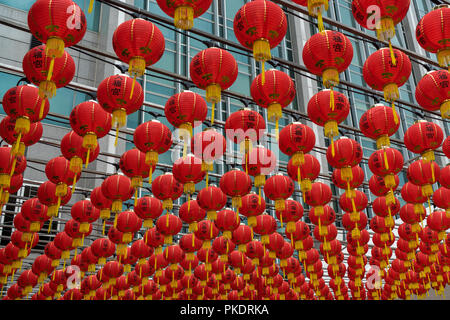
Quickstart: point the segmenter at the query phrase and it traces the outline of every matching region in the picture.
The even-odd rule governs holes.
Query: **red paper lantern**
[[[227,51],[223,49],[213,47],[201,51],[196,55],[193,58],[190,64],[190,75],[193,82],[198,88],[206,90],[206,101],[212,103],[211,126],[214,122],[214,114],[215,104],[221,102],[221,91],[227,89],[236,81],[238,73],[238,66],[236,61],[232,55]]]
[[[352,139],[344,137],[342,137],[329,147],[328,147],[326,155],[328,163],[333,167],[340,169],[341,177],[342,180],[349,181],[353,179],[352,172],[353,174],[352,168],[360,163],[362,159],[363,154],[362,149],[359,143]]]
[[[287,18],[283,10],[276,4],[270,1],[262,0],[256,0],[245,4],[238,10],[235,16],[233,26],[236,37],[241,45],[249,49],[253,50],[253,56],[255,60],[262,63],[262,71],[263,77],[262,82],[264,85],[264,62],[271,60],[271,49],[275,48],[285,37],[287,30]]]
[[[446,210],[448,216],[449,216],[450,210],[450,189],[443,187],[438,188],[433,194],[433,200],[434,204],[438,207]]]
[[[276,131],[276,135],[278,135],[279,120],[282,118],[282,109],[291,104],[295,97],[296,92],[294,83],[290,76],[280,70],[271,69],[256,77],[253,81],[250,89],[253,100],[261,107],[267,109],[268,113],[268,121],[275,121],[276,125],[275,129]]]
[[[12,151],[13,155],[23,156],[25,152],[25,147],[33,145],[40,141],[43,132],[43,128],[41,122],[30,123],[28,132],[24,134],[16,131],[16,128],[18,119],[14,119],[7,115],[0,123],[0,135],[4,140],[6,142],[12,146]]]
[[[172,214],[167,214],[163,216],[162,216],[158,219],[156,223],[156,227],[159,232],[164,235],[164,243],[167,244],[171,244],[172,242],[172,237],[178,233],[179,233],[182,227],[182,223],[181,219],[176,216]]]
[[[308,8],[309,14],[310,15],[318,18],[318,28],[321,33],[324,29],[322,17],[322,14],[328,10],[329,5],[329,1],[327,0],[294,0],[292,1],[298,4],[299,4]]]
[[[252,192],[242,197],[242,205],[239,209],[241,214],[247,217],[247,223],[252,229],[256,224],[256,216],[263,214],[266,208],[266,204],[263,198]]]
[[[265,121],[261,114],[248,108],[244,108],[235,112],[234,112],[226,119],[224,129],[225,127],[226,137],[234,142],[240,144],[241,153],[246,153],[250,150],[253,143],[259,140],[264,134],[266,127]]]
[[[386,195],[390,192],[390,188],[387,188],[385,185],[384,177],[380,176],[374,174],[369,180],[369,188],[372,194],[376,195],[377,196],[382,196]],[[397,188],[399,184],[399,179],[397,174],[394,175],[394,180],[395,184],[392,188],[393,190],[397,189]],[[405,182],[404,187],[406,184]]]
[[[323,78],[323,85],[327,88],[331,88],[339,84],[339,74],[347,69],[353,58],[353,47],[349,39],[343,34],[336,31],[324,30],[308,39],[304,46],[302,55],[303,57],[303,61],[307,69],[312,73]]]
[[[303,164],[294,165],[294,160],[292,157],[289,161],[287,165],[287,170],[288,174],[292,180],[297,181],[303,193],[309,191],[311,187],[312,182],[319,176],[320,172],[320,164],[318,160],[313,156],[309,154],[304,154],[304,160]]]
[[[164,210],[172,210],[173,206],[173,201],[177,199],[182,195],[183,191],[183,184],[176,180],[173,174],[168,172],[163,175],[158,176],[155,180],[152,185],[152,189],[153,195],[157,198],[162,201],[162,206]]]
[[[61,147],[60,145],[62,155],[71,162],[69,168],[72,172],[79,174],[82,170],[83,162],[86,163],[87,168],[88,163],[92,162],[98,157],[100,150],[99,146],[92,150],[83,147],[83,138],[73,131],[69,131],[61,140]]]
[[[427,162],[423,160],[418,160],[411,163],[408,168],[407,175],[408,180],[412,183],[416,185],[421,186],[422,194],[428,198],[432,196],[433,194],[432,184],[439,180],[440,172],[440,168],[435,161]]]
[[[223,232],[223,236],[228,239],[231,239],[233,231],[238,228],[240,224],[240,220],[239,216],[235,211],[227,209],[223,210],[222,210],[217,213],[217,219],[215,220],[215,224],[218,229]]]
[[[207,215],[208,219],[214,221],[217,216],[217,211],[221,210],[226,204],[227,200],[226,194],[223,193],[221,189],[215,186],[209,186],[199,191],[197,196],[197,200],[199,207],[207,211]]]
[[[260,190],[264,185],[266,180],[265,176],[270,174],[275,168],[277,163],[277,160],[275,156],[270,150],[263,147],[259,146],[246,153],[242,161],[242,166],[246,173],[250,175],[255,177],[254,186]]]
[[[283,220],[286,224],[286,232],[293,232],[296,228],[295,224],[298,220],[302,218],[303,214],[303,207],[300,203],[296,201],[288,198],[285,202],[285,209],[276,211],[276,215],[280,222],[283,228]]]
[[[99,265],[103,265],[106,263],[106,259],[114,254],[115,250],[115,245],[112,241],[107,238],[102,238],[94,240],[90,247],[91,247],[92,253],[97,256]]]
[[[165,50],[165,42],[163,34],[156,25],[149,21],[138,18],[126,21],[120,24],[115,31],[113,35],[113,49],[120,60],[128,64],[129,64],[129,74],[135,79],[144,75],[146,67],[154,64],[160,60]]]
[[[112,202],[111,207],[111,212],[117,213],[122,211],[122,203],[130,199],[133,195],[134,191],[132,187],[131,180],[126,176],[118,174],[107,177],[102,183],[101,188],[102,194]]]
[[[70,112],[70,123],[72,130],[76,132],[79,136],[83,137],[82,147],[88,149],[92,152],[97,149],[98,143],[97,139],[101,138],[107,135],[111,128],[111,115],[107,112],[94,100],[89,100],[78,105]]]
[[[118,130],[126,125],[126,117],[140,109],[144,100],[144,95],[143,90],[140,84],[135,82],[133,79],[123,74],[118,74],[105,78],[99,85],[97,89],[97,98],[99,103],[104,110],[112,114],[112,127],[116,128],[116,143],[117,145]]]
[[[238,209],[242,206],[242,197],[249,193],[252,187],[252,183],[249,175],[242,171],[236,169],[227,172],[221,177],[220,182],[220,188],[227,196],[232,197],[232,206]]]
[[[33,48],[26,53],[23,59],[22,65],[24,73],[29,80],[34,84],[39,87],[39,96],[43,99],[39,113],[39,118],[42,119],[44,114],[45,102],[46,99],[51,98],[56,94],[56,89],[65,86],[71,82],[75,74],[75,64],[72,56],[63,50],[61,56],[57,57],[53,57],[46,53],[46,45],[42,45]]]
[[[16,133],[26,134],[30,129],[30,124],[40,121],[47,116],[49,109],[49,103],[47,99],[42,99],[39,95],[39,89],[32,85],[23,85],[14,87],[8,90],[3,97],[2,103],[5,113],[9,115],[11,118],[16,120],[14,129]],[[42,107],[42,114],[40,118],[40,111]]]
[[[448,32],[449,28],[448,23],[450,15],[450,9],[448,5],[442,5],[436,7],[430,12],[423,16],[416,28],[416,38],[420,46],[429,52],[437,54],[438,61],[441,66],[445,68],[450,66],[450,48],[446,39],[448,39]]]
[[[133,138],[134,143],[138,149],[142,152],[146,153],[146,163],[152,166],[157,164],[158,160],[158,155],[164,153],[169,150],[172,145],[172,134],[169,128],[163,124],[156,120],[152,120],[139,125],[136,129]],[[152,170],[149,177],[149,183],[151,183]]]
[[[408,150],[414,153],[420,153],[425,160],[426,161],[431,161],[435,160],[435,158],[433,150],[434,150],[441,146],[443,139],[443,132],[441,128],[436,124],[432,122],[422,121],[418,121],[413,125],[406,130],[404,137],[405,146],[409,149]]]
[[[184,30],[188,30],[192,28],[194,24],[194,19],[204,14],[209,8],[211,6],[212,0],[201,0],[193,2],[188,0],[177,0],[170,2],[165,1],[161,0],[157,0],[158,6],[168,15],[174,18],[174,23],[175,27]]]
[[[393,49],[392,52],[387,48],[383,48],[370,55],[363,65],[363,77],[368,86],[375,90],[384,92],[384,98],[388,101],[392,101],[392,108],[395,125],[399,122],[395,108],[395,101],[399,99],[399,88],[406,83],[411,73],[412,67],[409,57],[401,51],[397,49]]]
[[[47,214],[48,207],[39,202],[38,198],[31,198],[26,201],[22,204],[21,211],[23,217],[31,222],[30,229],[31,232],[35,232],[39,231],[43,223],[49,219]]]
[[[80,223],[80,227],[79,231],[83,233],[88,233],[90,226],[90,224],[96,221],[100,217],[100,212],[97,208],[93,206],[90,200],[82,200],[77,202],[72,206],[71,211],[71,215],[73,219]]]
[[[390,141],[389,137],[396,133],[399,129],[400,123],[394,119],[399,117],[397,113],[394,117],[394,112],[391,107],[388,107],[381,104],[376,104],[367,111],[362,115],[359,122],[359,126],[363,134],[367,137],[376,140],[378,150],[379,149],[390,146]]]
[[[436,71],[431,71],[424,75],[422,79],[418,82],[415,93],[416,100],[423,109],[430,111],[440,110],[441,114],[444,119],[448,119],[450,116],[450,93],[448,89],[450,78],[450,73],[446,70],[434,70]]]
[[[195,185],[203,180],[205,173],[202,169],[202,161],[198,158],[191,154],[190,154],[185,157],[181,157],[174,162],[172,170],[174,178],[184,185],[184,192],[190,196],[195,192]]]
[[[267,180],[264,188],[264,192],[267,197],[275,202],[275,210],[285,210],[285,200],[293,194],[294,190],[294,183],[290,177],[279,174],[275,174],[277,175],[272,176]]]
[[[142,225],[142,220],[132,211],[125,211],[118,214],[117,219],[117,228],[119,231],[124,233],[122,240],[123,243],[127,243],[131,242],[134,235],[140,229]]]
[[[48,179],[55,184],[56,184],[55,195],[58,199],[66,196],[69,192],[67,186],[73,183],[80,178],[80,173],[76,174],[76,173],[70,170],[70,162],[66,158],[62,157],[56,157],[47,162],[45,169],[45,172]]]
[[[254,232],[261,235],[261,243],[265,245],[269,243],[269,235],[276,231],[277,227],[277,223],[275,219],[270,215],[265,214],[261,215],[256,216],[256,224],[253,229]]]
[[[346,191],[347,195],[350,199],[350,194],[352,190],[358,188],[364,181],[364,176],[365,178],[364,172],[360,166],[357,165],[351,168],[352,172],[352,179],[348,180],[346,180],[342,179],[342,174],[341,169],[337,169],[333,170],[332,177],[332,181],[334,185],[341,189],[347,190]]]
[[[395,149],[391,148],[385,148],[376,151],[369,157],[369,167],[372,172],[376,175],[384,177],[385,184],[386,188],[392,189],[397,186],[395,179],[395,175],[399,173],[403,168],[403,157],[401,152]]]
[[[119,166],[121,170],[127,177],[131,179],[131,187],[135,189],[135,204],[136,206],[138,188],[142,187],[143,179],[149,175],[150,170],[155,171],[155,165],[153,165],[151,170],[149,165],[145,162],[145,154],[137,149],[132,149],[123,153],[121,157],[119,162]]]
[[[355,190],[355,193],[353,198],[348,197],[346,193],[343,193],[340,197],[339,202],[340,208],[346,212],[353,212],[360,211],[364,210],[367,206],[368,202],[367,196],[362,192],[358,190]]]
[[[1,206],[8,203],[10,194],[14,194],[18,192],[18,190],[22,187],[23,181],[23,176],[22,174],[12,175],[10,182],[10,186],[7,188],[3,188],[2,192],[0,195],[0,206]]]
[[[135,213],[139,218],[143,219],[143,226],[146,228],[153,228],[153,220],[158,218],[163,212],[162,204],[160,200],[150,196],[146,196],[138,199],[134,208]]]

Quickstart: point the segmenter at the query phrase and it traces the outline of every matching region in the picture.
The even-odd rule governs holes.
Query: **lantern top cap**
[[[417,120],[413,123],[415,124],[429,122],[423,119],[418,119],[420,120]]]
[[[450,5],[446,4],[442,4],[438,5],[434,7],[433,6],[433,10],[437,10],[443,8],[450,8]]]

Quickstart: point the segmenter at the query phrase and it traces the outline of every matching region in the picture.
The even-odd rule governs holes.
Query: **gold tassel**
[[[49,235],[52,225],[53,216],[52,215],[49,222],[48,233]]]
[[[152,182],[153,167],[154,166],[150,165],[149,178],[149,184],[153,183]]]
[[[134,200],[134,207],[138,206],[137,205],[138,197],[138,188],[135,189]]]
[[[51,60],[47,76],[47,81],[51,81],[51,79],[53,75],[54,65],[55,59],[54,56]]]
[[[132,99],[134,92],[135,85],[137,76],[137,75],[135,72],[133,79],[132,87],[131,88],[130,99]]]
[[[119,125],[117,125],[116,128],[116,133],[114,146],[117,147],[119,134]]]
[[[105,234],[105,228],[106,220],[103,220],[102,233],[103,237]]]
[[[72,194],[75,190],[76,185],[77,181],[77,173],[76,175],[75,173],[72,187],[72,192],[71,190]]]
[[[398,124],[399,123],[399,119],[398,119],[396,110],[395,105],[395,101],[392,101],[392,107],[394,119],[395,124]]]
[[[319,32],[323,32],[325,30],[324,27],[323,18],[321,10],[319,8],[318,13],[318,26]]]
[[[85,168],[87,168],[89,163],[90,155],[90,148],[88,148],[86,158]]]
[[[261,69],[262,71],[261,76],[261,80],[263,87],[265,83],[265,62],[263,59],[261,62]]]
[[[394,66],[398,65],[397,64],[395,56],[392,45],[390,38],[389,40],[389,47],[391,58],[393,65]]]
[[[42,119],[43,118],[44,108],[46,100],[46,98],[43,98],[42,101],[39,114],[39,119]]]
[[[333,113],[335,108],[335,103],[334,94],[333,87],[330,87],[330,108]]]
[[[386,170],[389,170],[389,166],[388,162],[387,155],[385,148],[383,148],[383,152],[385,165]]]
[[[211,118],[211,127],[214,123],[215,109],[215,102],[212,102]]]

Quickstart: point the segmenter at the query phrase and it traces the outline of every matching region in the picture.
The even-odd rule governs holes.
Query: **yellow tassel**
[[[118,227],[117,226],[118,215],[116,212],[113,225],[114,228]]]
[[[397,64],[395,56],[392,45],[390,38],[389,41],[389,48],[392,62],[393,66],[396,66]]]
[[[399,123],[399,119],[398,119],[396,110],[395,105],[395,101],[392,101],[392,107],[394,119],[395,124],[398,124]]]
[[[48,234],[49,234],[52,226],[53,215],[50,219],[49,224],[48,230]]]
[[[319,32],[323,32],[325,30],[324,27],[323,18],[321,10],[319,10],[318,13],[318,26]]]
[[[279,120],[277,117],[275,127],[275,133],[276,141],[279,141]]]
[[[76,175],[75,173],[72,187],[72,192],[71,190],[72,194],[75,190],[76,185],[77,181],[77,173]]]
[[[261,76],[261,80],[263,87],[265,83],[265,62],[263,59],[261,62],[261,69],[262,71]]]
[[[211,127],[214,123],[215,109],[215,102],[212,102],[211,118]]]
[[[20,141],[21,141],[22,133],[20,132],[16,141],[14,145],[13,154],[16,155],[19,153]]]
[[[432,164],[435,164],[431,161],[430,163],[432,176],[432,182],[435,183],[435,178],[434,165]]]
[[[134,207],[138,206],[137,205],[138,197],[138,190],[136,187],[134,197]]]
[[[134,92],[135,85],[137,76],[137,74],[134,74],[132,86],[130,95],[130,99],[132,99]]]
[[[168,229],[169,225],[169,212],[167,212],[166,217],[166,226]]]
[[[331,87],[330,90],[330,108],[333,113],[335,108],[335,103],[334,94],[333,87]]]
[[[10,177],[12,177],[14,174],[16,166],[17,160],[15,156],[13,162],[10,173]]]
[[[262,188],[260,187],[259,188],[259,189],[258,193],[259,191],[258,205],[260,205],[261,204],[262,192],[261,193]]]
[[[152,182],[153,167],[154,166],[150,165],[149,178],[149,184],[153,183]]]
[[[85,168],[87,168],[89,163],[90,155],[90,148],[88,148],[86,158]]]
[[[106,220],[103,220],[102,233],[103,237],[105,234],[105,228]]]
[[[331,149],[332,157],[336,156],[335,155],[334,141],[333,137],[330,137],[331,143]]]
[[[388,170],[389,170],[389,166],[387,156],[386,150],[387,149],[383,148],[383,152],[385,165],[385,169]]]
[[[55,58],[52,58],[50,64],[47,76],[47,81],[50,81],[53,75],[54,66]]]
[[[43,98],[42,101],[39,114],[39,119],[42,119],[43,118],[44,108],[45,106],[46,98]]]
[[[94,0],[90,0],[88,11],[89,14],[92,12],[94,3]]]
[[[206,174],[206,188],[208,188],[209,182],[209,172],[207,169]]]

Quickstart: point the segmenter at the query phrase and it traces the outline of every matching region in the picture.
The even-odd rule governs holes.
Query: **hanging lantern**
[[[384,99],[392,103],[392,109],[394,117],[394,122],[396,125],[399,121],[395,108],[395,101],[400,98],[399,88],[405,84],[410,76],[412,68],[410,59],[406,54],[394,48],[392,56],[388,48],[382,48],[369,56],[365,62],[363,68],[363,76],[365,81],[368,86],[375,90],[384,92]],[[395,57],[396,63],[393,62],[392,57]]]
[[[161,0],[157,0],[157,3],[161,10],[174,19],[174,23],[175,27],[184,30],[188,30],[194,27],[194,19],[204,14],[211,6],[212,0],[199,0],[194,2],[187,0],[177,0],[170,2],[165,1]]]
[[[303,217],[303,207],[300,203],[296,201],[291,199],[287,199],[285,203],[285,209],[276,211],[276,215],[281,224],[281,227],[283,227],[283,222],[286,223],[286,232],[290,232],[290,233],[294,232],[296,227],[295,223]]]
[[[395,181],[395,175],[399,173],[403,168],[404,161],[401,152],[395,149],[391,148],[385,148],[376,151],[369,157],[369,169],[376,175],[384,177],[386,188],[393,189],[398,185]]]
[[[115,145],[117,145],[119,129],[126,126],[126,117],[140,109],[144,101],[144,94],[141,86],[138,82],[133,86],[134,82],[133,79],[123,74],[118,74],[105,78],[99,85],[97,91],[97,98],[99,103],[104,110],[112,114],[112,127],[116,128],[116,138]],[[132,95],[132,89],[134,92]]]
[[[416,100],[422,108],[428,111],[435,111],[440,110],[442,118],[446,119],[450,118],[450,93],[448,89],[450,78],[450,73],[446,70],[437,70],[435,71],[431,71],[424,75],[422,79],[418,82],[415,93]]]
[[[172,170],[173,176],[178,182],[182,183],[184,187],[184,191],[188,196],[188,202],[192,194],[195,193],[195,185],[203,180],[205,173],[202,169],[202,161],[198,158],[191,154],[189,154],[184,158],[180,158],[174,162]]]
[[[90,200],[82,200],[77,202],[72,206],[71,211],[71,215],[74,220],[80,223],[80,227],[79,232],[85,233],[89,231],[89,225],[95,222],[99,218],[100,214],[100,210],[93,206]]]
[[[181,219],[176,216],[172,214],[167,214],[163,216],[162,216],[157,220],[156,225],[157,230],[163,235],[164,235],[164,243],[167,244],[171,244],[172,242],[172,237],[180,232],[180,231],[182,227],[182,223]]]
[[[193,128],[202,124],[202,122],[206,119],[207,113],[207,105],[204,99],[199,94],[186,90],[171,96],[166,103],[164,111],[167,119],[174,127],[187,131],[187,135],[180,133],[180,139],[184,140],[184,148],[183,157],[187,156],[186,155],[187,144],[193,135]]]
[[[88,154],[85,160],[89,161],[89,155],[97,149],[99,139],[107,135],[111,128],[111,115],[103,109],[95,100],[89,100],[78,105],[71,111],[69,119],[72,130],[80,136],[83,137],[82,147],[88,149]]]
[[[25,148],[29,146],[33,145],[40,141],[43,132],[43,128],[41,122],[34,122],[29,125],[29,131],[24,134],[16,131],[17,121],[21,120],[11,118],[10,116],[6,116],[0,123],[0,135],[4,140],[6,142],[12,146],[12,151],[13,155],[23,156],[25,152]]]
[[[128,72],[134,79],[130,95],[131,100],[133,96],[135,83],[137,77],[142,77],[145,73],[146,67],[153,65],[160,60],[165,50],[165,40],[163,35],[159,28],[151,22],[140,18],[124,21],[115,30],[112,41],[114,50],[119,59],[125,63],[129,64]]]
[[[352,180],[352,168],[360,163],[362,159],[363,154],[362,149],[359,143],[352,139],[345,137],[343,137],[336,141],[334,150],[332,146],[328,147],[326,155],[328,163],[334,168],[341,169],[341,179],[348,181]]]
[[[265,185],[264,192],[267,197],[275,202],[275,210],[285,210],[285,200],[293,194],[294,190],[294,184],[291,178],[288,177],[281,174],[277,174],[272,176],[267,180]]]
[[[302,164],[294,165],[294,158],[290,159],[287,165],[287,170],[288,174],[292,180],[297,181],[301,189],[302,193],[304,193],[310,190],[312,182],[319,176],[320,172],[320,164],[318,160],[313,156],[309,154],[305,154],[303,157],[304,161]]]
[[[266,125],[263,117],[257,112],[248,108],[244,108],[235,112],[234,112],[226,119],[225,126],[226,137],[235,143],[240,145],[240,149],[241,153],[247,153],[251,148],[254,142],[258,141],[263,135],[266,129]]]
[[[29,80],[34,84],[39,87],[39,96],[41,97],[42,101],[39,112],[39,117],[41,120],[44,116],[44,112],[46,100],[53,97],[56,93],[56,89],[64,87],[71,82],[75,74],[75,64],[73,59],[68,53],[63,50],[63,54],[59,57],[53,58],[46,53],[46,45],[42,45],[33,48],[25,54],[22,64],[24,73]],[[53,62],[53,68],[51,65]]]
[[[394,119],[399,117],[397,113],[394,117],[394,111],[389,107],[385,106],[381,104],[376,104],[367,111],[362,115],[359,122],[359,126],[362,132],[366,137],[376,140],[377,148],[379,149],[390,146],[390,141],[389,137],[396,133],[399,129],[400,123]]]
[[[64,231],[72,238],[72,245],[71,247],[75,248],[83,246],[84,238],[92,233],[93,227],[92,229],[92,224],[89,224],[89,229],[85,232],[86,231],[81,232],[80,229],[81,224],[77,221],[73,219],[71,219],[65,223]],[[75,252],[75,257],[77,256],[77,252]]]
[[[307,69],[312,73],[323,78],[323,85],[327,88],[332,88],[338,84],[339,84],[339,74],[347,69],[353,58],[353,47],[349,39],[343,34],[336,31],[324,30],[308,39],[303,48],[303,61]]]
[[[108,177],[102,182],[101,187],[102,194],[112,202],[111,207],[111,212],[116,213],[116,218],[118,213],[122,211],[122,206],[123,202],[129,200],[132,196],[134,192],[130,179],[126,176],[120,174],[116,174]],[[116,219],[114,225],[116,228],[117,219]]]
[[[127,243],[131,242],[133,238],[135,233],[141,228],[142,224],[142,220],[132,211],[125,211],[118,214],[117,221],[117,229],[123,233],[122,243]]]
[[[440,168],[437,163],[433,161],[429,162],[425,162],[424,160],[418,160],[411,163],[408,168],[407,175],[408,181],[416,185],[421,186],[423,196],[430,197],[433,195],[432,185],[439,180],[440,172]]]
[[[45,172],[48,179],[56,185],[55,192],[55,196],[57,197],[57,201],[56,208],[54,213],[56,217],[59,210],[61,203],[61,199],[65,197],[69,192],[68,185],[73,185],[73,183],[79,179],[80,173],[76,174],[76,173],[70,170],[70,162],[64,157],[60,156],[52,159],[48,161],[45,168]]]
[[[214,160],[221,159],[223,155],[226,151],[226,140],[224,136],[212,128],[208,128],[203,131],[196,134],[191,138],[191,152],[198,158],[202,159],[202,171],[206,171],[206,188],[209,184],[209,171],[213,171],[213,164]]]
[[[264,199],[260,196],[254,193],[255,192],[251,192],[241,198],[242,205],[239,209],[241,214],[247,217],[247,223],[252,229],[256,224],[256,217],[264,213],[266,207],[266,203]]]
[[[320,182],[316,182],[311,185],[311,190],[305,193],[305,202],[309,205],[315,208],[316,215],[320,216],[323,211],[323,206],[331,201],[331,190],[329,186]]]
[[[131,179],[131,186],[135,191],[135,201],[134,203],[136,207],[138,199],[138,188],[143,186],[143,178],[149,176],[149,172],[155,170],[155,165],[152,165],[152,170],[150,167],[145,161],[145,154],[139,150],[134,148],[123,153],[121,157],[119,162],[119,166],[121,170],[127,177]]]
[[[52,272],[53,268],[51,265],[51,259],[49,258],[45,255],[39,255],[34,261],[32,265],[32,269],[31,269],[34,274],[38,276],[38,283],[40,284],[44,282],[48,275]]]
[[[414,124],[406,130],[404,137],[405,146],[406,146],[408,150],[414,153],[420,153],[426,162],[433,161],[435,160],[435,158],[433,150],[438,148],[441,146],[443,139],[443,132],[441,128],[436,124],[432,122],[423,121],[419,121]]]
[[[261,242],[264,246],[268,244],[269,242],[269,235],[276,231],[277,227],[277,223],[275,219],[271,215],[263,214],[262,215],[258,215],[256,218],[256,224],[253,228],[253,231],[257,234],[261,235]],[[263,252],[266,252],[265,248]],[[261,265],[261,260],[260,263]]]
[[[50,181],[47,181],[39,186],[37,193],[38,198],[40,202],[48,207],[48,211],[47,213],[49,217],[56,217],[58,214],[58,198],[56,195],[56,191],[57,185]],[[59,206],[64,206],[70,201],[72,194],[71,190],[67,188],[67,194],[59,199]]]
[[[259,146],[246,153],[242,161],[242,166],[246,173],[254,177],[254,186],[259,189],[259,195],[261,195],[261,189],[265,184],[266,179],[266,175],[269,175],[275,168],[277,164],[277,160],[274,154],[270,150],[263,147],[263,146]]]
[[[448,23],[450,15],[450,6],[446,5],[440,5],[435,7],[432,11],[424,15],[416,27],[416,38],[420,46],[430,53],[436,53],[438,61],[441,67],[446,68],[450,68],[450,46],[447,40],[448,36],[449,25]]]
[[[10,195],[13,194],[17,193],[20,188],[22,187],[23,181],[23,175],[21,174],[16,174],[18,175],[13,175],[10,180],[10,184],[9,187],[4,187],[1,193],[0,194],[0,208],[2,207],[9,202]]]
[[[207,212],[207,218],[210,220],[215,221],[217,215],[217,211],[219,211],[225,206],[227,202],[227,198],[225,193],[219,188],[213,185],[211,185],[202,189],[198,192],[197,198],[197,202],[198,206]]]
[[[106,220],[110,218],[110,210],[112,205],[112,201],[104,196],[102,191],[101,186],[93,189],[90,195],[90,199],[92,204],[98,209],[100,210],[100,217],[103,221],[103,226],[102,235],[104,235],[104,231],[105,225]]]
[[[305,154],[311,151],[314,146],[316,141],[314,131],[309,127],[303,124],[298,122],[294,122],[286,126],[281,130],[280,134],[279,147],[282,152],[292,158],[292,164],[295,166],[300,166],[305,164]]]
[[[215,104],[221,102],[221,91],[228,89],[237,79],[238,71],[238,66],[236,61],[232,55],[227,51],[216,47],[212,47],[199,52],[198,54],[194,56],[190,64],[190,75],[193,82],[198,88],[206,90],[206,101],[212,103],[211,124],[212,126],[214,123]]]
[[[92,242],[91,246],[90,246],[93,254],[97,256],[99,265],[105,265],[106,261],[106,259],[114,254],[115,250],[115,244],[107,238],[98,238]]]
[[[352,12],[355,19],[363,28],[371,30],[375,29],[376,31],[378,40],[389,42],[390,52],[391,50],[393,64],[396,65],[395,57],[393,55],[391,41],[395,36],[395,26],[403,20],[408,12],[410,4],[410,0],[379,1],[361,0],[354,0],[352,3]],[[373,7],[375,4],[377,9],[375,20],[372,15]]]
[[[433,202],[436,206],[445,210],[447,214],[447,217],[450,217],[450,189],[448,189],[444,187],[441,187],[435,191],[433,195]]]
[[[265,62],[271,60],[271,50],[280,44],[287,32],[287,18],[283,10],[276,4],[270,1],[264,0],[254,0],[243,5],[237,12],[234,19],[233,27],[235,35],[241,45],[253,51],[253,56],[255,60],[262,63],[261,81],[264,86],[265,81],[265,68],[264,66]]]
[[[83,147],[83,138],[81,137],[73,131],[69,131],[61,140],[61,147],[60,145],[62,155],[68,160],[70,161],[69,169],[73,172],[77,174],[81,174],[83,163],[87,164],[94,161],[98,157],[100,150],[99,146],[92,151],[92,154],[89,149]],[[74,189],[76,182],[74,179],[73,188]]]
[[[173,201],[179,198],[182,194],[184,189],[183,184],[176,180],[173,174],[168,172],[163,175],[158,176],[155,180],[152,185],[152,192],[154,196],[158,199],[162,201],[163,210],[167,210],[167,212],[171,211],[173,207]]]
[[[153,197],[149,196],[145,196],[138,199],[134,209],[135,212],[139,218],[143,219],[143,226],[146,228],[153,228],[153,220],[161,216],[163,210],[161,201]]]
[[[248,174],[238,169],[234,169],[227,172],[223,175],[220,180],[220,190],[228,196],[232,198],[232,206],[237,209],[238,214],[239,213],[239,209],[242,205],[242,197],[249,193],[252,187],[252,182]]]
[[[240,220],[238,214],[234,211],[229,209],[225,209],[217,212],[217,218],[214,222],[216,227],[222,232],[225,238],[231,240],[233,234],[233,239],[234,241],[234,232],[240,225]],[[239,245],[240,243],[233,241],[233,242]]]
[[[152,120],[139,125],[136,129],[133,138],[134,143],[138,149],[142,152],[146,153],[146,157],[145,162],[150,165],[149,184],[153,183],[152,182],[153,166],[157,164],[158,160],[158,155],[164,153],[169,150],[172,145],[172,134],[169,128],[163,124],[156,120]]]
[[[350,180],[342,178],[342,174],[341,169],[337,169],[333,170],[332,177],[332,181],[335,186],[346,191],[347,197],[351,198],[353,189],[355,189],[362,185],[365,176],[363,170],[360,166],[356,165],[357,166],[351,167],[352,172],[351,174],[352,178]]]
[[[253,81],[250,89],[253,100],[261,107],[267,109],[269,121],[275,121],[276,124],[275,129],[276,130],[275,135],[278,140],[279,121],[282,117],[282,109],[291,104],[295,97],[296,92],[294,83],[290,76],[280,70],[271,69],[256,77]]]
[[[334,137],[339,135],[338,124],[344,121],[348,116],[350,109],[350,104],[348,98],[342,93],[327,89],[325,89],[320,91],[309,100],[307,110],[309,118],[316,124],[324,127],[324,135],[331,140],[331,145],[334,146]]]

